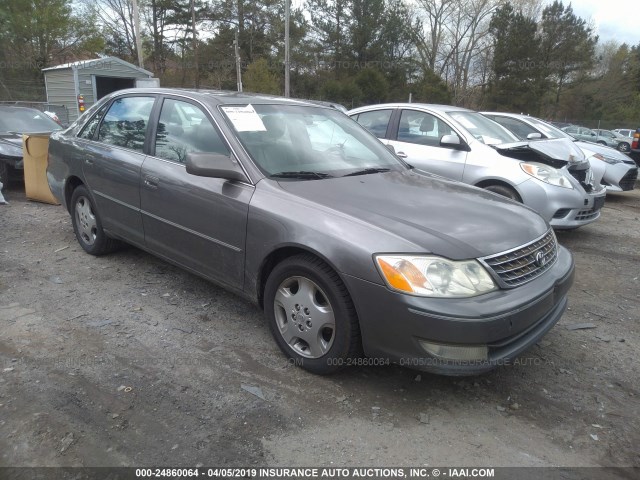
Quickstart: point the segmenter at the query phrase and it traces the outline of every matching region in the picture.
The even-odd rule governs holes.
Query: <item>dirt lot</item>
[[[211,284],[131,247],[100,259],[86,255],[76,243],[68,214],[60,207],[29,202],[16,186],[5,194],[11,205],[0,207],[0,466],[251,466],[353,466],[364,465],[569,466],[640,466],[640,326],[640,191],[609,196],[602,218],[593,225],[557,236],[575,255],[578,276],[570,297],[570,309],[545,339],[519,359],[518,364],[475,378],[447,378],[417,372],[396,366],[353,368],[330,377],[315,377],[289,364],[274,344],[257,308]],[[588,322],[594,328],[571,330],[568,326]]]

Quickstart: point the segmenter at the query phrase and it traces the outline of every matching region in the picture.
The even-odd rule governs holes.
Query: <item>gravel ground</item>
[[[577,273],[568,310],[555,329],[514,364],[475,378],[448,378],[418,372],[396,366],[352,368],[330,377],[316,377],[288,363],[276,347],[257,308],[207,282],[132,247],[99,259],[85,254],[76,243],[68,214],[60,207],[29,202],[15,186],[4,193],[11,205],[0,207],[0,466],[306,466],[466,465],[471,466],[640,466],[639,316],[640,311],[640,191],[609,196],[600,221],[575,231],[558,233],[558,239],[575,254]],[[578,323],[591,328],[570,329]]]

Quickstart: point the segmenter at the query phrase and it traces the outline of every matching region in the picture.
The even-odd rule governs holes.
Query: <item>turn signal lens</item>
[[[434,256],[379,255],[375,255],[375,260],[381,274],[387,284],[391,289],[410,294],[431,297],[471,297],[498,289],[489,274],[476,260],[454,261]]]

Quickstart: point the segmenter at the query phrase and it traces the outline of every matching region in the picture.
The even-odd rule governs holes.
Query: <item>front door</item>
[[[210,118],[198,104],[181,99],[165,97],[162,104],[157,125],[152,132],[154,139],[150,155],[143,164],[140,189],[142,214],[146,246],[158,255],[171,259],[192,270],[208,277],[236,288],[242,288],[244,277],[244,253],[249,202],[254,192],[254,187],[248,184],[216,178],[200,177],[187,173],[184,163],[188,152],[207,152],[231,155],[230,151],[219,131]]]
[[[400,117],[397,132],[393,132],[388,143],[394,147],[396,154],[414,167],[455,180],[462,180],[467,156],[467,152],[440,146],[442,136],[456,133],[449,125],[439,118],[429,113],[423,111],[410,109],[403,109],[399,111]]]

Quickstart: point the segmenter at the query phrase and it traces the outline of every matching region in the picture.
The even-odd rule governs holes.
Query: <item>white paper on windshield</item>
[[[261,119],[251,104],[244,106],[224,106],[222,109],[238,132],[244,132],[267,131]]]

